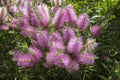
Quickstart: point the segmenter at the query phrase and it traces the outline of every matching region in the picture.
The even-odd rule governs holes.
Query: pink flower
[[[38,12],[40,17],[40,21],[42,26],[44,29],[48,28],[49,16],[49,14],[47,10],[48,10],[47,7],[44,7],[45,5],[44,6],[40,5],[38,5],[37,8],[38,8]]]
[[[91,53],[82,53],[84,54],[80,54],[79,61],[79,63],[84,64],[94,64],[95,62],[95,55]]]
[[[10,28],[6,25],[0,25],[0,30],[8,30]]]
[[[23,54],[25,55],[19,55],[17,59],[17,65],[23,67],[30,67],[34,66],[34,62],[32,60],[33,56],[28,54]]]
[[[13,52],[13,59],[17,61],[17,65],[21,67],[30,67],[34,66],[33,57],[31,54],[23,53],[16,50],[14,51]]]
[[[57,42],[53,41],[55,42],[50,42],[49,46],[49,50],[51,50],[51,51],[55,49],[58,50],[62,51],[63,53],[65,51],[65,47],[63,43],[61,42],[59,42],[55,41]]]
[[[58,51],[57,50],[53,50],[53,51],[48,52],[45,58],[46,60],[47,65],[54,65],[55,64],[55,60],[56,62],[58,58]]]
[[[59,55],[59,59],[57,63],[56,64],[58,67],[63,68],[68,68],[69,67],[71,63],[71,59],[70,56],[64,53]]]
[[[67,13],[69,17],[69,22],[75,22],[77,20],[77,16],[75,12],[74,8],[71,4],[67,6]]]
[[[52,41],[57,41],[62,42],[63,40],[62,35],[57,31],[55,32],[54,32],[50,35],[49,40]]]
[[[71,28],[66,28],[62,30],[64,42],[70,42],[68,41],[72,38],[75,38],[75,33],[73,29]]]
[[[89,24],[90,20],[88,15],[86,14],[81,14],[78,19],[76,23],[77,23],[78,28],[82,29],[80,30],[85,30]]]
[[[40,26],[40,20],[39,20],[37,15],[33,12],[31,12],[30,17],[30,21],[33,26],[36,27]]]
[[[77,61],[71,60],[71,64],[70,62],[69,66],[66,67],[67,71],[70,73],[75,72],[79,70],[79,63]]]
[[[25,25],[21,27],[21,32],[20,33],[25,36],[30,37],[34,39],[36,39],[36,34],[38,30],[37,29],[33,27],[28,25]]]
[[[101,28],[97,25],[93,25],[91,29],[91,32],[94,37],[96,37],[100,35],[101,35]]]
[[[52,25],[53,23],[54,25],[58,23],[60,16],[61,18],[62,12],[62,8],[58,8],[52,21]]]
[[[46,65],[50,66],[54,65],[60,68],[64,68],[70,66],[71,61],[70,57],[66,54],[59,52],[58,51],[54,49],[54,50],[48,53],[46,57]]]
[[[49,41],[48,32],[46,31],[41,31],[37,33],[37,44],[40,48],[42,51],[43,51],[48,48],[48,39]]]
[[[78,38],[80,39],[76,38],[71,38],[68,44],[67,48],[67,52],[70,53],[74,53],[78,54],[80,51],[83,45],[82,39]]]
[[[28,49],[30,50],[30,54],[34,57],[33,61],[36,62],[40,61],[40,60],[43,56],[43,54],[40,50],[35,47],[32,47],[32,46]]]

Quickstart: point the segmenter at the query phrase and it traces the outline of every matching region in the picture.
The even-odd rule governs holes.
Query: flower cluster
[[[20,26],[20,30],[21,30],[20,34],[24,36],[32,38],[32,43],[30,47],[29,48],[27,53],[23,53],[17,50],[13,51],[13,58],[17,61],[17,65],[23,67],[31,67],[33,66],[43,58],[45,59],[44,66],[48,68],[48,67],[55,66],[66,69],[69,72],[74,72],[79,70],[80,65],[87,65],[94,64],[95,62],[95,54],[94,56],[93,51],[97,45],[99,44],[94,41],[96,40],[92,38],[84,39],[84,37],[80,32],[81,32],[85,31],[88,27],[89,25],[90,19],[88,15],[84,13],[77,16],[73,6],[71,4],[65,7],[57,7],[54,11],[53,8],[48,8],[45,4],[41,4],[37,5],[33,8],[31,7],[32,3],[32,1],[24,1],[24,3],[21,2],[19,6],[19,11],[15,11],[18,10],[15,8],[13,12],[14,14],[19,12],[23,14],[22,15],[18,20],[18,18],[14,19],[11,20],[10,23],[11,28],[15,28],[15,26]],[[101,34],[101,30],[98,25],[94,25],[91,29],[91,32],[94,37],[98,36]],[[81,34],[80,36],[77,35]]]

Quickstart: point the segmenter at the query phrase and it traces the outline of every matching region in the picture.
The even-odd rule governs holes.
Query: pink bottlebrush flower
[[[69,41],[71,38],[75,38],[75,33],[73,29],[71,28],[67,28],[62,30],[64,42],[69,42]]]
[[[48,26],[49,18],[49,11],[47,11],[48,9],[47,8],[42,6],[43,5],[39,5],[37,6],[38,10],[38,11],[40,18],[41,25],[42,25],[45,30]]]
[[[13,51],[13,59],[17,61],[17,65],[21,67],[30,67],[34,66],[34,62],[31,60],[33,60],[33,56],[29,54],[20,52],[18,50],[14,50],[16,51]]]
[[[56,24],[56,29],[58,29],[62,27],[66,21],[66,18],[64,10],[62,9],[61,15],[60,15],[57,23]]]
[[[50,42],[49,45],[49,49],[50,51],[55,50],[53,49],[59,50],[63,52],[65,51],[65,47],[63,43],[61,42],[53,41],[55,42]]]
[[[96,37],[100,35],[101,35],[101,28],[97,25],[93,25],[91,29],[91,32],[94,37]]]
[[[15,50],[12,52],[13,58],[13,60],[17,60],[18,56],[23,54],[21,53],[23,52],[17,51],[19,50]]]
[[[68,13],[69,13],[66,7],[65,9],[64,7],[62,15],[64,17],[64,21],[68,23],[69,21],[70,23],[70,18]]]
[[[41,26],[40,25],[40,21],[37,16],[34,12],[31,12],[30,17],[30,23],[35,27]]]
[[[71,60],[71,64],[70,62],[69,66],[66,67],[67,71],[70,73],[75,72],[79,70],[79,63],[77,61]]]
[[[89,24],[90,20],[88,15],[86,14],[81,14],[78,19],[76,23],[79,29],[80,28],[81,30],[85,30]]]
[[[69,55],[62,53],[63,54],[59,54],[58,58],[59,57],[58,63],[57,61],[56,66],[60,67],[61,68],[68,68],[66,67],[70,66],[71,62],[71,59]]]
[[[10,28],[6,25],[0,25],[0,30],[8,30]]]
[[[67,9],[69,18],[69,22],[73,22],[72,23],[76,21],[77,20],[77,16],[75,12],[74,8],[71,4],[67,6]]]
[[[42,51],[43,51],[48,48],[48,41],[49,39],[47,31],[40,31],[42,32],[38,32],[37,35],[37,44],[40,48]]]
[[[32,60],[33,56],[28,54],[23,54],[25,55],[19,55],[17,59],[17,65],[23,67],[30,67],[34,66],[34,62],[32,61],[33,59]]]
[[[80,54],[79,59],[79,63],[84,64],[94,64],[95,62],[95,55],[91,53],[82,53],[84,54]]]
[[[30,54],[34,57],[34,60],[32,61],[36,62],[40,61],[40,60],[43,56],[43,54],[40,50],[35,47],[30,47],[29,50],[30,50]]]
[[[61,18],[62,12],[62,8],[58,8],[58,10],[56,12],[54,17],[52,21],[52,25],[53,23],[54,25],[58,23],[60,16]]]
[[[55,64],[55,60],[56,62],[58,58],[58,51],[57,50],[53,50],[53,51],[48,52],[45,58],[46,59],[46,63],[49,65],[54,65]]]
[[[50,66],[54,65],[61,68],[64,68],[69,65],[71,60],[69,56],[66,54],[59,52],[58,51],[54,49],[55,50],[53,50],[47,54],[46,59],[46,63],[49,67]]]
[[[51,41],[55,41],[62,42],[63,40],[62,35],[57,31],[55,32],[54,32],[50,35],[49,40]]]
[[[36,39],[36,33],[39,31],[37,29],[31,26],[27,25],[23,25],[21,28],[21,32],[20,33],[24,36],[30,37],[34,39]]]
[[[71,38],[68,44],[67,48],[67,52],[70,53],[74,53],[78,54],[80,51],[83,45],[82,39],[81,38],[77,39],[79,38]]]

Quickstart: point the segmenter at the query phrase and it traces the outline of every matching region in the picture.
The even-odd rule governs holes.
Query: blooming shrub
[[[119,65],[119,42],[120,44],[119,37],[119,27],[120,23],[119,18],[119,6],[118,0],[89,0],[81,0],[83,1],[75,0],[67,0],[63,3],[59,2],[53,6],[53,0],[29,0],[29,2],[22,0],[0,0],[0,27],[1,25],[0,32],[0,58],[1,56],[0,63],[0,80],[4,80],[8,79],[13,80],[94,80],[92,79],[99,80],[113,80],[111,79],[119,80],[119,74],[120,70]],[[47,3],[47,6],[42,3]],[[74,15],[75,16],[69,16]]]
[[[44,61],[40,63],[46,67],[49,68],[53,66],[57,66],[59,68],[63,68],[67,70],[69,73],[78,71],[81,65],[93,65],[95,62],[95,55],[93,51],[97,46],[99,44],[94,41],[96,40],[92,38],[92,34],[94,36],[99,36],[101,33],[101,28],[100,30],[99,26],[95,25],[91,28],[91,36],[87,37],[84,35],[84,31],[88,28],[89,28],[90,20],[89,16],[85,13],[83,13],[78,16],[75,11],[73,5],[70,4],[64,7],[56,7],[56,9],[53,13],[52,8],[51,8],[44,4],[37,4],[36,6],[32,7],[33,3],[33,1],[25,1],[19,3],[19,6],[10,6],[10,9],[8,9],[8,13],[9,12],[14,16],[16,16],[9,19],[5,19],[10,23],[4,25],[4,20],[2,19],[3,22],[2,23],[0,27],[1,30],[7,30],[10,28],[16,29],[20,29],[20,34],[31,39],[32,42],[30,46],[27,50],[27,52],[22,52],[18,50],[13,50],[13,60],[16,61],[18,66],[21,67],[25,68],[26,67],[34,67],[38,62],[42,61]],[[22,15],[17,17],[17,13],[18,14],[21,14]],[[4,17],[3,15],[4,19],[6,16]]]

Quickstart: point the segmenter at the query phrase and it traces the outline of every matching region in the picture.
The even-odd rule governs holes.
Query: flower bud
[[[99,37],[97,36],[101,35],[101,29],[98,25],[94,25],[93,27],[92,25],[91,32],[94,37]]]

